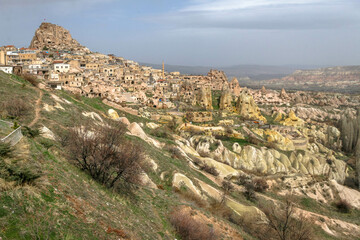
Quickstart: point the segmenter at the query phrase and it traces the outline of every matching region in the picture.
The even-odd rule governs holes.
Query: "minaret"
[[[162,63],[162,79],[165,79],[165,73],[164,60]]]

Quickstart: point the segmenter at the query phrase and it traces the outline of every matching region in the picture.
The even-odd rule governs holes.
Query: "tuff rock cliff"
[[[42,50],[44,49],[55,50],[62,50],[75,52],[86,53],[90,53],[89,49],[81,45],[77,40],[73,39],[69,31],[62,27],[54,24],[43,22],[40,26],[35,32],[35,34],[30,44],[30,48],[34,48]]]

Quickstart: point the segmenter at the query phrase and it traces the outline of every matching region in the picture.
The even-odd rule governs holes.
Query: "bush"
[[[218,176],[219,174],[219,173],[215,167],[214,166],[210,166],[206,164],[203,164],[200,168],[200,169],[209,173],[215,176]]]
[[[89,122],[70,130],[68,141],[66,145],[69,155],[69,160],[96,180],[109,188],[129,190],[131,185],[139,183],[142,170],[140,166],[144,156],[143,151],[141,146],[130,141],[124,137],[126,130],[125,125],[121,123],[111,126],[101,126],[92,124]]]
[[[205,224],[194,219],[189,213],[184,210],[175,209],[171,214],[170,217],[170,221],[171,223],[174,227],[176,231],[181,237],[182,239],[187,240],[193,240],[197,239],[200,240],[204,239],[209,240],[213,240],[217,239],[217,234],[213,228]]]
[[[244,193],[243,193],[247,200],[251,201],[255,201],[257,200],[254,188],[254,184],[251,182],[249,183],[247,183],[244,185],[245,189]]]
[[[346,201],[347,200],[341,199],[335,203],[335,205],[339,212],[345,213],[349,213],[351,210],[351,205]]]
[[[231,220],[234,214],[233,210],[226,205],[220,202],[213,199],[210,199],[210,205],[208,209],[211,213],[221,217],[228,220]]]
[[[22,99],[20,98],[11,98],[1,104],[2,109],[3,109],[8,117],[13,118],[18,118],[24,116],[26,116],[29,112],[30,108],[29,104]]]
[[[33,129],[29,127],[25,126],[24,126],[22,131],[23,135],[30,138],[34,138],[40,135],[40,131],[37,129]]]
[[[4,157],[8,156],[12,153],[13,149],[12,149],[10,144],[8,143],[6,143],[0,142],[0,157]]]
[[[174,191],[178,193],[187,200],[188,200],[195,203],[197,206],[201,207],[205,207],[206,205],[206,201],[205,201],[200,197],[196,194],[191,191],[190,191],[185,187],[181,186],[180,189],[176,188],[177,187],[173,188]]]
[[[266,191],[269,187],[269,186],[264,178],[258,178],[253,180],[254,190],[257,192],[262,192]]]
[[[160,127],[156,129],[153,129],[150,133],[151,135],[161,138],[168,139],[172,139],[172,137],[171,130],[169,128],[165,127]]]
[[[14,181],[19,185],[28,184],[33,182],[41,176],[41,172],[39,171],[38,167],[31,164],[27,164],[9,163],[4,163],[6,162],[0,159],[0,177],[3,178],[8,181]]]

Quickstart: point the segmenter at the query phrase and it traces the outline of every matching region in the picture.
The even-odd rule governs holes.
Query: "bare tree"
[[[228,181],[224,180],[221,187],[223,191],[221,198],[221,202],[219,203],[224,204],[225,204],[226,200],[226,198],[234,189],[234,187],[230,181]]]
[[[141,171],[140,163],[143,158],[143,153],[142,148],[124,137],[126,130],[125,126],[121,122],[113,126],[101,126],[88,123],[83,126],[73,128],[70,132],[67,145],[69,152],[69,156],[71,161],[82,169],[90,174],[96,180],[110,188],[113,188],[118,182],[121,179],[127,182],[136,183],[138,182]]]
[[[273,235],[276,239],[283,240],[308,240],[312,239],[312,230],[310,225],[302,215],[295,218],[295,209],[294,204],[290,197],[287,197],[284,204],[283,210],[275,206],[262,208],[268,219],[268,224],[267,228],[260,237],[262,239],[273,239],[268,237]]]

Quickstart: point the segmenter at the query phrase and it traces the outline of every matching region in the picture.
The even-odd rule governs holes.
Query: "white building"
[[[70,64],[62,63],[54,63],[54,71],[58,72],[65,73],[69,72],[70,68]]]
[[[13,73],[13,67],[11,66],[0,65],[0,71],[2,71],[6,73],[11,74]]]

